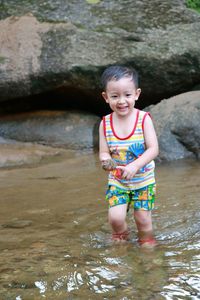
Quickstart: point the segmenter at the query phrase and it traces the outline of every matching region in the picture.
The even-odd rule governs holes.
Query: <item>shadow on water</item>
[[[110,229],[107,223],[107,208],[104,199],[104,193],[106,186],[106,175],[100,168],[96,155],[90,154],[82,156],[76,155],[72,157],[29,168],[1,170],[0,177],[1,196],[0,201],[0,252],[0,299],[4,300],[14,299],[18,300],[39,299],[57,300],[70,299],[164,299],[200,299],[200,293],[200,225],[199,198],[200,188],[199,184],[200,172],[199,163],[194,161],[181,161],[170,164],[157,166],[157,182],[158,190],[156,210],[154,212],[154,226],[159,245],[155,250],[143,251],[137,247],[135,226],[130,212],[128,219],[131,230],[131,242],[123,245],[113,245],[110,241]]]

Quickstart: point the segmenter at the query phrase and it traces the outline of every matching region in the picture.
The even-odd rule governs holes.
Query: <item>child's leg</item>
[[[136,224],[138,231],[138,240],[140,245],[148,245],[155,246],[156,242],[153,234],[152,219],[151,215],[151,211],[140,210],[136,210],[135,212],[134,210],[134,216]]]
[[[151,211],[139,210],[135,210],[134,212],[134,216],[138,231],[143,231],[145,232],[152,231],[152,224]]]
[[[113,207],[109,208],[108,216],[109,224],[111,225],[113,232],[112,236],[114,241],[115,239],[116,241],[121,240],[127,240],[128,238],[128,230],[126,220],[127,204],[120,204],[122,205],[117,205]]]

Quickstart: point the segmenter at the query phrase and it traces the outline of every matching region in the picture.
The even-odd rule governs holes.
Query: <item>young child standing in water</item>
[[[135,69],[122,66],[111,66],[104,71],[101,78],[103,90],[102,95],[104,99],[111,109],[113,113],[104,116],[99,128],[99,156],[103,169],[109,171],[108,180],[108,189],[106,195],[109,206],[108,219],[112,229],[112,239],[115,241],[128,240],[129,231],[126,221],[127,208],[131,205],[134,209],[134,217],[138,232],[138,241],[140,246],[153,246],[157,244],[153,234],[151,211],[154,207],[155,189],[154,163],[153,159],[158,155],[158,143],[152,120],[149,113],[136,109],[134,106],[140,95],[141,90],[138,86],[138,75]]]

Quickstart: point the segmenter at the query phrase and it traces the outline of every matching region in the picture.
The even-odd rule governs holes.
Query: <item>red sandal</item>
[[[113,233],[112,236],[112,240],[115,241],[128,241],[129,239],[129,231],[127,230],[121,233]]]
[[[148,237],[150,238],[146,238],[142,239],[140,238],[139,237],[138,242],[141,247],[151,247],[151,248],[156,246],[157,244],[157,242],[155,238],[153,237]]]

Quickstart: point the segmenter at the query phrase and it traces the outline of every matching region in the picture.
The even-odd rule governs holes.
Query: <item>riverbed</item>
[[[131,229],[131,240],[125,244],[113,245],[110,238],[111,231],[107,221],[107,205],[104,200],[107,178],[107,174],[100,167],[97,154],[83,154],[74,152],[70,157],[53,158],[42,164],[24,167],[1,169],[0,174],[0,185],[1,189],[0,206],[0,300],[36,300],[43,299],[54,300],[77,299],[114,299],[126,300],[133,299],[137,300],[150,299],[200,299],[200,213],[199,206],[200,184],[200,166],[199,162],[192,160],[161,164],[157,164],[156,172],[157,184],[157,193],[156,208],[153,214],[153,219],[155,234],[159,244],[154,250],[140,249],[137,244],[136,228],[130,211],[128,217],[128,222]]]

